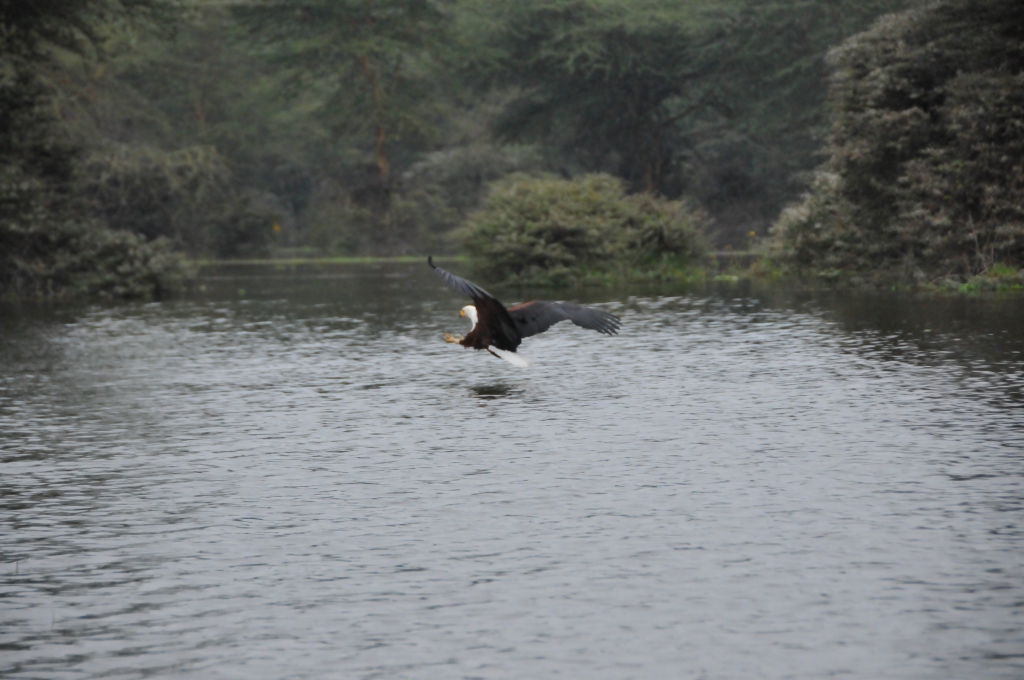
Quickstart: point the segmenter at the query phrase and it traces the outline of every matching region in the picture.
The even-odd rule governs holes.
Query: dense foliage
[[[461,246],[455,235],[488,194],[488,186],[511,175],[580,177],[600,172],[618,178],[626,193],[684,201],[710,218],[702,227],[714,247],[745,247],[751,232],[762,235],[783,207],[814,186],[807,201],[787,214],[779,233],[789,261],[820,270],[900,266],[965,276],[1001,261],[1016,264],[1018,181],[1020,82],[1011,51],[1016,3],[998,0],[937,2],[888,18],[833,52],[829,105],[825,53],[886,13],[903,9],[915,0],[801,0],[786,3],[751,0],[303,0],[40,0],[34,3],[0,0],[1,278],[4,291],[72,290],[69,279],[45,274],[64,255],[101,231],[127,254],[137,247],[198,257],[260,257],[278,254],[384,255],[452,251]],[[826,140],[831,161],[814,180]]]
[[[693,46],[696,36],[687,22],[666,21],[660,12],[635,12],[622,5],[573,0],[566,2],[518,2],[508,6],[494,37],[501,54],[490,70],[500,74],[503,82],[520,90],[501,113],[496,125],[503,137],[542,139],[567,161],[588,169],[605,168],[626,180],[633,190],[661,191],[672,182],[675,123],[686,113],[686,107],[699,107],[703,102],[680,102],[688,88],[698,85],[708,66],[694,63]]]
[[[432,91],[437,85],[433,66],[444,48],[448,16],[437,3],[427,0],[293,0],[289,2],[238,4],[233,12],[279,72],[286,93],[300,95],[311,88],[317,90],[316,110],[326,127],[338,136],[354,136],[359,146],[372,147],[379,191],[386,187],[390,178],[390,146],[404,138],[421,144],[436,134],[431,114],[436,112],[437,98]]]
[[[832,53],[830,158],[804,202],[785,212],[775,230],[782,256],[799,268],[827,274],[854,273],[916,279],[969,278],[1001,263],[1016,269],[1024,265],[1024,5],[1014,0],[949,0],[883,18],[871,30],[850,39]]]
[[[644,193],[627,195],[623,181],[606,175],[587,175],[576,179],[513,177],[495,186],[482,209],[471,217],[461,239],[485,278],[512,284],[562,284],[596,278],[652,278],[677,274],[705,249],[701,229],[705,217],[680,202],[667,201]]]
[[[43,2],[30,3],[0,2],[0,214],[0,294],[25,296],[81,294],[121,297],[154,295],[181,279],[186,272],[181,257],[172,254],[166,240],[148,240],[132,233],[111,231],[104,222],[91,217],[74,185],[74,164],[79,151],[52,113],[51,97],[44,78],[45,67],[54,65],[54,51],[61,49],[81,54],[92,48],[99,38],[98,24],[109,26],[127,17],[134,8],[152,9],[143,3],[95,0],[75,3]]]
[[[552,166],[566,172],[608,172],[626,180],[632,190],[654,192],[670,197],[688,196],[699,202],[717,220],[713,239],[720,244],[743,244],[750,229],[762,234],[779,209],[804,189],[809,172],[817,165],[825,90],[823,57],[829,48],[867,25],[881,13],[899,8],[902,3],[891,0],[837,0],[782,3],[552,0],[527,0],[492,7],[478,41],[484,73],[502,83],[516,86],[496,121],[496,130],[505,139],[540,141]]]
[[[90,207],[114,229],[133,232],[149,240],[165,238],[193,256],[212,254],[223,257],[264,254],[272,233],[267,216],[251,208],[249,200],[236,194],[229,168],[214,147],[191,147],[168,153],[151,147],[109,144],[84,158],[80,170],[79,187],[90,202]]]

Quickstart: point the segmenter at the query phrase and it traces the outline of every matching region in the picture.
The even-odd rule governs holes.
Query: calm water
[[[206,291],[184,301],[105,307],[0,309],[0,675],[12,678],[807,678],[1024,678],[1024,300],[929,300],[875,296],[798,296],[732,287],[674,295],[589,293],[624,318],[624,334],[611,339],[564,324],[524,343],[521,352],[537,362],[529,371],[440,341],[442,331],[464,331],[459,299],[419,265],[338,269],[290,276],[247,270],[208,279]]]

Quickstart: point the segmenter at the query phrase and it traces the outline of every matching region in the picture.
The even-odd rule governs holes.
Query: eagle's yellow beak
[[[465,310],[463,309],[464,310],[460,310],[460,317],[464,317],[465,315]]]

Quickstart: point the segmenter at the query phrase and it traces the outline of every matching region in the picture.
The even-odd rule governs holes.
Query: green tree
[[[85,57],[94,55],[104,30],[117,30],[140,12],[158,9],[153,3],[109,0],[43,1],[30,3],[10,1],[0,2],[0,292],[21,295],[77,293],[116,295],[147,295],[158,291],[182,272],[180,260],[170,255],[164,243],[148,243],[134,235],[110,231],[104,225],[84,216],[72,189],[73,165],[78,151],[52,113],[52,92],[44,85],[43,72],[54,63],[58,50],[72,51]]]
[[[1020,267],[1024,262],[1024,96],[1024,7],[1017,0],[949,0],[881,18],[872,29],[850,39],[830,54],[833,70],[829,98],[832,128],[828,148],[829,158],[808,198],[784,214],[776,228],[779,249],[790,262],[807,269],[891,273],[910,278],[968,277],[1001,262]]]
[[[676,122],[710,104],[708,83],[702,79],[707,67],[694,61],[694,37],[686,24],[664,11],[589,0],[530,0],[506,5],[494,21],[493,33],[483,36],[493,53],[484,67],[488,79],[513,88],[514,95],[497,122],[498,134],[508,140],[536,140],[587,170],[609,171],[625,179],[633,190],[669,191],[676,169],[673,163]]]
[[[504,139],[540,141],[565,168],[610,172],[627,180],[630,190],[695,197],[716,216],[724,241],[744,241],[749,228],[763,229],[785,201],[793,199],[806,185],[807,174],[818,162],[819,135],[824,122],[825,54],[832,45],[867,26],[875,16],[901,6],[901,0],[807,0],[795,3],[731,2],[620,2],[605,0],[528,0],[489,11],[476,7],[482,18],[468,23],[462,32],[478,37],[473,49],[485,82],[514,88],[495,128]]]
[[[432,71],[435,56],[445,43],[448,14],[439,3],[428,0],[300,0],[238,6],[234,13],[249,29],[261,52],[279,68],[280,82],[290,94],[309,100],[335,135],[363,140],[372,150],[372,158],[378,169],[380,186],[388,186],[391,174],[390,145],[405,137],[429,138],[435,130]]]
[[[803,0],[796,2],[748,2],[733,11],[712,13],[710,22],[699,33],[695,55],[716,91],[715,105],[679,121],[679,162],[683,192],[696,199],[715,216],[724,241],[740,244],[751,229],[762,234],[784,206],[806,190],[811,173],[821,163],[820,146],[827,129],[826,100],[828,71],[825,57],[829,50],[850,36],[867,28],[877,16],[904,8],[906,0]]]

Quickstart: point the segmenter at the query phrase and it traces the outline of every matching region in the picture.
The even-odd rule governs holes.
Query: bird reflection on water
[[[475,398],[490,400],[500,399],[520,394],[522,393],[522,389],[518,387],[501,383],[494,384],[474,385],[469,388]]]

